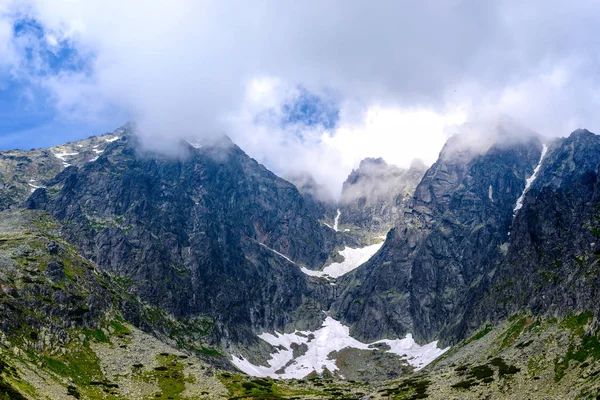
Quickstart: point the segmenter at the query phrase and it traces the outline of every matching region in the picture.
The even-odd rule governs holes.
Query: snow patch
[[[32,179],[30,179],[30,182],[28,184],[30,187],[31,188],[30,191],[32,193],[37,189],[41,188],[45,188],[45,186],[41,186],[30,183],[36,180]]]
[[[339,263],[333,263],[327,266],[321,271],[316,271],[301,267],[302,272],[310,276],[330,278],[337,278],[346,274],[357,268],[368,260],[380,249],[384,242],[379,243],[362,248],[358,248],[354,249],[346,246],[344,249],[338,252],[345,260]]]
[[[515,216],[518,211],[522,208],[525,195],[537,177],[538,173],[540,169],[544,158],[547,152],[548,147],[544,143],[543,146],[540,159],[538,164],[534,170],[532,175],[526,180],[526,185],[521,195],[517,200],[514,210],[513,217]]]
[[[119,138],[118,136],[114,136],[116,137],[109,138],[105,138],[105,141],[109,143],[113,142],[120,139]]]
[[[202,149],[200,148],[204,147],[204,143],[203,145],[200,141],[191,142],[187,141],[188,144],[197,149]]]
[[[63,166],[66,167],[70,166],[72,164],[69,164],[65,158],[66,157],[74,156],[80,154],[77,152],[73,152],[71,153],[66,152],[62,153],[53,153],[55,157],[56,157],[62,161],[63,161]]]
[[[489,199],[493,202],[493,189],[492,185],[489,185],[488,191],[488,195]]]
[[[384,242],[379,243],[362,248],[355,249],[347,247],[338,252],[344,259],[344,261],[337,263],[333,263],[329,265],[322,270],[313,270],[300,266],[301,271],[308,276],[319,277],[323,277],[328,279],[337,278],[357,268],[368,260],[380,249]],[[298,266],[299,265],[285,255],[269,247],[263,243],[258,243],[262,246],[293,264]]]
[[[270,377],[280,379],[301,379],[314,371],[321,375],[326,368],[331,372],[338,370],[335,359],[328,357],[330,353],[348,348],[367,350],[374,350],[373,345],[384,343],[391,347],[387,352],[397,354],[418,370],[422,368],[449,349],[437,349],[437,342],[433,342],[421,347],[413,341],[411,334],[407,334],[406,338],[394,340],[383,340],[370,344],[363,343],[351,337],[349,333],[349,328],[333,318],[328,316],[323,323],[321,328],[313,332],[309,331],[297,331],[289,334],[273,333],[263,333],[258,337],[279,349],[272,354],[267,366],[257,366],[242,357],[232,356],[232,362],[242,371],[250,375],[260,377]],[[305,343],[308,348],[306,353],[294,359],[292,347],[294,343],[300,345]],[[308,338],[314,334],[313,340]]]
[[[91,149],[97,154],[100,154],[104,152],[104,150],[100,150],[95,147]]]
[[[87,162],[96,162],[94,161],[98,160],[99,157],[97,156],[92,158]]]
[[[334,221],[333,229],[336,231],[338,231],[338,227],[339,219],[341,215],[341,213],[339,209],[337,209],[337,213],[335,218]]]

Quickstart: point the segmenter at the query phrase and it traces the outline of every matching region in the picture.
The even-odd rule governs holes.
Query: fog
[[[450,134],[475,126],[484,137],[490,131],[482,121],[494,121],[505,115],[543,136],[566,135],[580,126],[599,132],[600,117],[599,32],[600,8],[594,1],[499,1],[495,2],[469,1],[321,1],[285,2],[274,0],[255,2],[236,1],[80,0],[0,0],[0,77],[28,82],[32,90],[47,93],[58,118],[90,120],[109,117],[111,110],[122,110],[134,120],[145,146],[166,152],[180,139],[199,139],[227,134],[248,153],[280,175],[305,170],[337,195],[348,173],[365,157],[382,157],[388,162],[405,168],[417,157],[432,164]],[[43,32],[42,37],[15,34],[13,26],[23,20],[38,23]],[[50,66],[44,52],[60,53],[66,49],[73,68],[57,68]],[[95,132],[81,132],[83,137]]]

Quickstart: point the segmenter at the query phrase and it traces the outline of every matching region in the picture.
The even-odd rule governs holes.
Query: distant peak
[[[572,138],[579,138],[587,136],[595,136],[595,134],[586,129],[582,128],[579,128],[572,132],[570,136]]]
[[[428,167],[422,159],[414,159],[411,163],[409,169],[409,171],[424,171],[428,169]]]
[[[372,158],[368,157],[360,161],[359,168],[359,169],[366,168],[370,166],[386,166],[388,165],[383,158],[380,157],[376,158]]]

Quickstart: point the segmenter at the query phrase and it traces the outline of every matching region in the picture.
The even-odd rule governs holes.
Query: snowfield
[[[358,248],[354,249],[346,246],[343,250],[339,251],[339,254],[344,257],[344,261],[337,263],[333,263],[324,268],[322,271],[311,270],[301,266],[301,271],[310,276],[330,278],[337,278],[357,268],[371,258],[382,246],[384,242],[379,243],[362,248]]]
[[[323,277],[328,279],[333,278],[337,278],[357,268],[371,258],[382,246],[384,242],[379,243],[362,248],[357,248],[355,249],[347,247],[337,253],[344,257],[344,261],[337,263],[332,263],[320,271],[316,270],[312,270],[305,267],[299,266],[300,270],[307,275],[315,277]],[[262,246],[293,264],[298,266],[299,265],[285,255],[267,246],[263,243],[258,243]]]
[[[349,328],[333,318],[328,316],[323,323],[321,328],[313,332],[309,331],[298,331],[288,334],[274,333],[276,334],[265,333],[258,335],[261,339],[278,348],[267,362],[268,366],[254,365],[242,357],[233,356],[232,361],[240,370],[250,375],[258,377],[270,377],[280,379],[300,379],[315,371],[321,375],[325,368],[332,372],[337,371],[336,360],[328,357],[330,353],[348,348],[353,348],[365,350],[374,350],[373,345],[385,343],[391,348],[386,352],[396,354],[418,370],[422,368],[449,349],[439,349],[436,341],[423,346],[416,344],[409,333],[404,339],[388,340],[383,340],[368,344],[363,343],[351,337],[349,333]],[[294,360],[292,344],[306,344],[308,351]]]

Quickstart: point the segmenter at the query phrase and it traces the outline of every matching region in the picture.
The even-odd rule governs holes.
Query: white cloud
[[[466,0],[408,2],[395,0],[328,2],[313,0],[300,2],[246,1],[142,0],[0,0],[0,56],[11,53],[11,24],[18,15],[32,16],[46,28],[45,42],[54,47],[66,42],[91,62],[88,71],[31,77],[37,84],[51,92],[57,108],[67,116],[98,118],[113,106],[126,111],[138,121],[142,134],[163,146],[165,138],[228,133],[249,153],[281,173],[296,169],[307,169],[336,189],[351,168],[366,156],[382,156],[389,162],[406,165],[416,156],[432,162],[453,126],[461,121],[507,114],[543,134],[565,134],[578,127],[600,130],[600,118],[595,111],[600,107],[599,44],[600,9],[595,1],[565,2],[561,0],[524,2],[509,0],[494,2]],[[280,126],[281,105],[295,96],[299,84],[312,92],[331,95],[340,106],[340,121],[334,130],[302,125]]]

